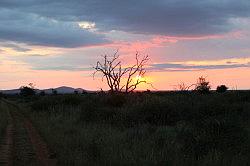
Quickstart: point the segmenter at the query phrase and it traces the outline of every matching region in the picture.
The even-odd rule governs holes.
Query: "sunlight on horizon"
[[[28,4],[22,5],[13,1],[12,6],[7,3],[2,3],[0,26],[0,89],[17,88],[32,81],[40,88],[45,88],[63,86],[79,87],[93,90],[108,89],[104,82],[100,78],[92,79],[92,68],[101,57],[105,55],[112,56],[118,48],[122,67],[127,67],[135,63],[135,55],[137,50],[141,56],[148,55],[150,59],[144,67],[147,71],[145,76],[134,76],[133,81],[149,81],[157,90],[170,90],[181,81],[191,85],[200,75],[207,76],[215,88],[218,84],[226,84],[231,88],[236,87],[240,89],[250,89],[250,10],[246,10],[249,6],[247,1],[236,2],[233,6],[228,0],[221,2],[210,1],[203,3],[193,2],[189,4],[185,3],[180,7],[178,3],[159,0],[152,5],[150,1],[143,1],[132,3],[128,1],[124,1],[121,6],[115,3],[108,4],[110,1],[81,1],[73,3],[62,1],[55,3],[50,2],[42,5],[38,2],[23,0]],[[137,88],[142,89],[153,89],[150,85],[141,83]],[[205,6],[210,10],[203,10]],[[26,8],[30,4],[30,8]]]

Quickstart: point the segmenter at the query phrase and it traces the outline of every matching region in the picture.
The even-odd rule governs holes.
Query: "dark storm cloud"
[[[119,30],[136,33],[176,36],[198,36],[216,34],[228,32],[235,28],[230,20],[233,18],[245,18],[250,16],[250,4],[249,0],[225,0],[221,1],[215,0],[160,0],[156,1],[148,0],[88,0],[56,0],[0,0],[0,20],[1,18],[0,35],[1,38],[27,42],[37,44],[46,44],[54,46],[60,46],[71,47],[90,44],[106,42],[104,37],[85,31],[81,31],[78,29],[68,25],[69,24],[76,21],[90,21],[95,22],[100,31]],[[4,10],[8,9],[15,12],[23,12],[25,22],[22,16],[13,14],[9,16],[8,20],[4,19]],[[46,21],[38,20],[44,23],[42,27],[37,26],[36,20],[26,16],[33,14],[38,17],[42,17]],[[14,25],[9,28],[1,25],[6,21]],[[59,23],[45,22],[51,19],[58,21]]]
[[[250,2],[247,0],[225,0],[221,1],[215,0],[162,0],[155,1],[149,0],[138,1],[132,0],[84,0],[86,1],[78,0],[74,0],[70,1],[66,0],[55,1],[41,0],[5,0],[0,2],[0,6],[11,8],[17,10],[23,10],[41,15],[63,20],[90,20],[99,23],[100,26],[105,29],[120,29],[138,32],[168,34],[191,34],[189,35],[198,34],[206,34],[222,32],[229,30],[232,27],[227,27],[229,24],[227,19],[241,17],[248,17],[250,13]]]
[[[44,17],[33,13],[20,12],[16,10],[4,9],[0,9],[0,39],[2,40],[19,42],[23,43],[27,43],[31,45],[38,45],[60,47],[75,47],[82,46],[95,45],[109,42],[105,38],[105,36],[96,34],[80,28],[77,23],[69,22],[58,21],[53,19]],[[17,51],[26,51],[21,49],[23,48],[18,48],[18,46],[10,45],[12,46],[6,46],[12,48]]]

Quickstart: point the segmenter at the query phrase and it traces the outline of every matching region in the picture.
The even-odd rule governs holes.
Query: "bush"
[[[41,91],[40,94],[40,96],[45,96],[46,95],[45,91]]]
[[[217,86],[216,91],[216,92],[221,93],[223,93],[227,91],[228,87],[224,85],[219,85],[221,86]]]
[[[109,93],[105,94],[99,97],[102,97],[102,99],[105,105],[113,107],[119,107],[123,106],[126,102],[126,95],[122,93]]]
[[[36,94],[35,90],[31,87],[26,86],[22,86],[20,89],[20,95],[23,96],[32,96]]]
[[[208,84],[211,82],[206,81],[206,78],[205,78],[203,76],[199,77],[199,78],[196,85],[195,90],[200,93],[205,94],[209,93],[211,88],[212,87]]]
[[[82,94],[87,94],[89,93],[85,90],[82,90]]]
[[[140,98],[138,96],[137,103],[136,103],[126,107],[129,111],[125,114],[125,121],[126,121],[133,124],[149,124],[158,126],[165,125],[175,125],[181,119],[180,114],[175,108],[172,100],[166,100],[165,98],[161,97],[156,97],[158,96],[153,97],[147,96],[149,97],[145,97],[143,101],[139,101]]]
[[[31,104],[33,112],[30,113],[32,120],[39,128],[45,138],[58,154],[59,165],[165,165],[197,165],[201,166],[210,165],[219,166],[234,165],[249,165],[250,144],[249,123],[250,91],[238,91],[237,93],[231,92],[221,95],[217,93],[213,93],[209,95],[201,95],[197,93],[190,92],[186,93],[166,92],[119,94],[108,94],[104,93],[100,94],[76,95],[62,95],[39,97],[39,100],[33,100]],[[230,164],[233,160],[235,164]],[[93,163],[95,160],[97,164]]]
[[[56,95],[54,96],[46,96],[42,97],[38,100],[34,102],[31,103],[31,106],[32,110],[37,111],[47,111],[54,110],[56,108],[66,108],[75,106],[79,106],[82,102],[83,100],[79,97],[75,95]]]
[[[52,88],[52,93],[53,95],[57,95],[58,94],[57,90],[53,89]]]

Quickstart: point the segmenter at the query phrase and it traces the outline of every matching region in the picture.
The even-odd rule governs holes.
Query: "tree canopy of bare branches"
[[[181,84],[176,85],[176,89],[180,91],[188,91],[191,87],[197,85],[195,84],[187,85],[183,82],[179,83]]]
[[[192,90],[195,90],[201,93],[208,93],[211,88],[210,83],[211,82],[206,81],[206,77],[201,76],[201,78],[200,76],[197,80],[197,83],[189,85],[187,85],[184,83],[183,82],[177,85],[176,84],[176,89],[180,91],[187,91],[192,87],[194,86],[194,89]]]
[[[139,53],[137,52],[135,57],[136,61],[134,65],[127,67],[123,68],[121,62],[119,59],[118,49],[113,55],[113,56],[109,57],[106,55],[103,56],[103,61],[97,61],[95,68],[94,66],[95,71],[93,74],[94,77],[96,73],[101,73],[102,75],[102,80],[106,79],[107,84],[109,87],[111,92],[124,92],[128,93],[133,91],[137,88],[139,84],[148,82],[144,79],[139,79],[141,78],[145,75],[146,71],[145,66],[147,63],[149,59],[148,55],[144,56],[141,59]],[[134,78],[136,77],[137,79]]]

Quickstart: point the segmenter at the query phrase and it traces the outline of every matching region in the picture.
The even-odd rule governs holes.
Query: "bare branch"
[[[123,68],[122,69],[121,61],[117,60],[119,59],[118,51],[120,50],[117,50],[113,55],[110,60],[107,55],[102,56],[104,60],[103,62],[97,61],[95,68],[94,66],[95,71],[93,74],[93,78],[97,72],[103,73],[102,74],[102,82],[105,77],[106,79],[107,85],[109,86],[111,91],[121,92],[124,91],[128,93],[133,91],[137,88],[139,84],[143,83],[147,83],[147,81],[138,79],[135,81],[132,79],[136,76],[140,78],[144,76],[146,72],[145,68],[144,67],[148,61],[149,59],[148,55],[142,57],[142,59],[139,58],[139,54],[137,51],[136,54],[135,58],[137,63],[129,67]],[[125,81],[124,85],[122,83]]]

